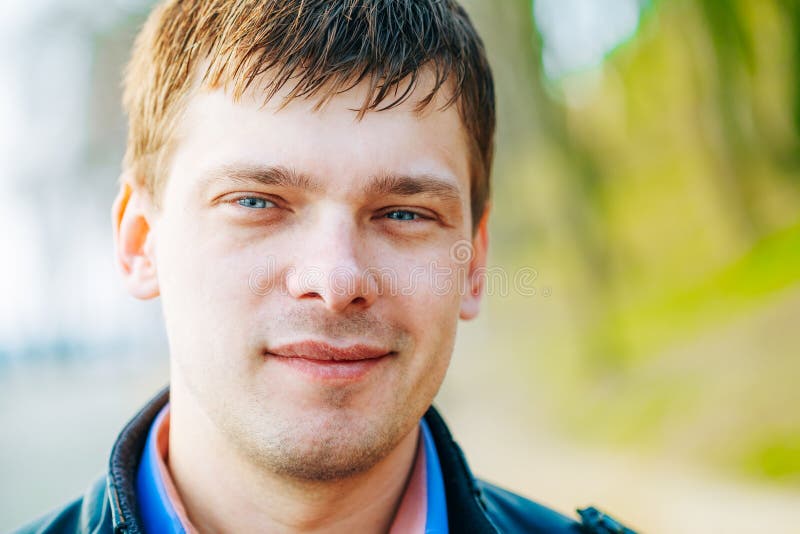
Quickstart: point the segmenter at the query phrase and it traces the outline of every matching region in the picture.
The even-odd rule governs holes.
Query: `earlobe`
[[[159,296],[159,289],[154,250],[155,235],[152,229],[152,213],[149,195],[142,187],[133,184],[124,175],[120,182],[120,188],[112,207],[112,221],[115,249],[115,259],[123,278],[123,282],[130,295],[140,299],[150,299]]]
[[[469,320],[474,318],[478,315],[485,285],[488,248],[488,219],[490,207],[487,203],[480,221],[474,235],[472,242],[472,257],[468,269],[465,291],[461,298],[460,319]]]

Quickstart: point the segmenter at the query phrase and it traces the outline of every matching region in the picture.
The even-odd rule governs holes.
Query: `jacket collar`
[[[151,425],[159,411],[169,401],[169,388],[165,387],[141,409],[121,431],[112,449],[107,480],[107,491],[115,534],[144,534],[138,508],[135,487],[137,469]],[[434,440],[443,475],[447,505],[449,529],[453,532],[496,533],[497,529],[486,515],[481,492],[468,466],[462,451],[453,439],[445,423],[436,409],[431,406],[424,416]]]
[[[107,491],[111,509],[111,515],[115,534],[144,534],[138,510],[135,488],[136,473],[151,425],[158,413],[169,400],[169,388],[165,387],[138,412],[127,424],[120,433],[112,448],[107,479]]]

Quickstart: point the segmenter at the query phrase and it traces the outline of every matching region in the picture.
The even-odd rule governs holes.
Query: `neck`
[[[419,436],[418,424],[388,455],[367,471],[343,479],[321,482],[285,478],[256,465],[227,441],[196,403],[192,395],[173,384],[170,402],[169,469],[192,524],[200,533],[225,532],[286,532],[309,533],[344,532],[375,533],[388,531],[402,497],[414,463]]]

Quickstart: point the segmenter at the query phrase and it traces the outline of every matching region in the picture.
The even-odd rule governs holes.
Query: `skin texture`
[[[249,94],[236,103],[222,91],[193,93],[177,131],[169,174],[158,210],[132,177],[124,177],[113,210],[117,259],[128,291],[141,300],[161,296],[170,348],[171,388],[170,470],[193,523],[203,532],[383,532],[389,527],[412,466],[418,438],[418,422],[439,389],[450,361],[459,316],[466,320],[477,315],[483,284],[476,272],[486,264],[486,214],[473,233],[469,209],[469,154],[457,108],[430,107],[421,115],[413,113],[414,97],[399,107],[354,118],[366,88],[359,85],[315,112],[314,101],[295,100],[278,110],[279,97],[262,106],[261,95]],[[387,353],[355,378],[304,373],[268,351],[284,344],[310,340],[340,347],[363,343]],[[282,179],[254,180],[251,176],[280,168]],[[472,255],[463,257],[468,242]]]

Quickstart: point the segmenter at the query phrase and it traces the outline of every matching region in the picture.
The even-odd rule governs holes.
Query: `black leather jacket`
[[[575,521],[541,505],[473,477],[463,454],[438,412],[432,406],[424,416],[432,433],[441,465],[447,502],[449,530],[453,533],[526,533],[587,534],[634,533],[592,507],[579,511],[582,521]],[[16,533],[67,534],[140,534],[144,532],[138,513],[135,489],[136,472],[151,424],[159,411],[168,402],[169,390],[164,389],[142,409],[123,429],[112,448],[108,474],[95,482],[84,495],[66,506],[20,529]]]

